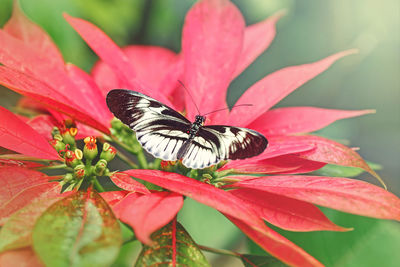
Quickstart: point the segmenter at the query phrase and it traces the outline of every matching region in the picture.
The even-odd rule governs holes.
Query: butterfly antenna
[[[195,101],[190,92],[180,80],[178,80],[178,81],[187,92],[189,95],[196,108],[198,112],[199,115],[201,113]]]
[[[212,111],[202,115],[203,116],[213,113],[220,111],[230,109],[228,108],[222,108],[224,109],[220,109]],[[232,107],[232,109],[237,107],[248,106],[254,106],[251,104],[239,104],[241,105],[236,105]]]

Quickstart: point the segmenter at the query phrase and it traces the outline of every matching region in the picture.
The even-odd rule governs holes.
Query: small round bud
[[[102,176],[107,168],[107,161],[103,159],[101,159],[96,163],[95,168],[95,170],[94,171],[97,176]]]
[[[51,141],[50,139],[50,144],[54,147],[57,152],[61,152],[60,151],[65,149],[65,144],[61,141],[56,139],[52,139]]]
[[[69,144],[71,147],[75,147],[75,140],[74,136],[72,136],[69,130],[70,129],[66,129],[66,130],[61,133],[61,134],[63,138],[63,140],[65,144]]]
[[[66,150],[65,153],[65,157],[64,155],[66,165],[73,168],[78,165],[82,163],[80,159],[77,158],[75,152],[74,152],[70,150]]]
[[[102,151],[100,155],[100,158],[106,160],[108,162],[110,162],[115,157],[116,153],[116,149],[113,147],[108,143],[104,143],[103,146]]]
[[[59,135],[60,135],[60,131],[58,127],[53,127],[52,131],[51,132],[52,137],[54,138],[54,136],[58,134]],[[60,141],[62,141],[61,139]]]
[[[82,160],[83,156],[83,154],[82,150],[78,149],[75,149],[75,155],[77,159]]]
[[[68,173],[64,175],[64,177],[63,182],[66,183],[67,183],[73,180],[73,175],[70,173]]]
[[[89,160],[93,160],[98,154],[98,152],[96,142],[96,138],[92,136],[90,137],[86,137],[84,140],[85,146],[84,144],[83,154],[85,158]]]
[[[77,165],[74,169],[74,176],[78,179],[82,179],[85,175],[86,173],[85,166],[81,164],[79,165]]]

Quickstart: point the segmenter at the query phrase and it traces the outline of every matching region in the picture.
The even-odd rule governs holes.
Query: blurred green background
[[[351,1],[341,0],[330,1],[310,0],[295,1],[291,0],[244,0],[234,2],[244,14],[247,24],[255,23],[282,9],[286,9],[289,13],[277,23],[277,36],[268,50],[264,53],[240,76],[230,85],[228,99],[230,106],[253,83],[268,74],[283,67],[316,61],[333,53],[350,48],[358,48],[360,52],[336,62],[329,70],[306,84],[282,101],[278,106],[311,106],[342,109],[377,109],[377,114],[337,122],[318,133],[334,139],[347,140],[349,145],[362,148],[359,153],[366,159],[384,166],[379,172],[391,191],[400,196],[400,2],[396,0],[355,0]],[[118,45],[139,44],[160,45],[179,52],[181,32],[185,14],[195,1],[187,0],[22,0],[21,5],[27,16],[40,25],[49,33],[60,48],[66,61],[74,63],[88,71],[96,60],[96,56],[64,20],[62,16],[62,11],[91,21],[106,32]],[[375,266],[384,260],[386,266],[395,266],[400,260],[393,252],[395,247],[400,250],[400,244],[392,239],[400,236],[399,224],[358,217],[325,210],[334,221],[344,226],[353,226],[357,229],[351,233],[334,234],[330,233],[285,234],[329,266]],[[236,229],[217,213],[192,201],[187,201],[181,219],[196,241],[214,247],[234,248],[233,243],[240,249],[243,239]],[[0,0],[0,27],[10,18],[12,0]],[[8,107],[17,99],[17,95],[1,88],[0,93],[1,105]],[[362,175],[363,179],[376,184],[375,180],[368,175]],[[121,264],[131,256],[121,255]],[[204,223],[204,212],[208,219]]]

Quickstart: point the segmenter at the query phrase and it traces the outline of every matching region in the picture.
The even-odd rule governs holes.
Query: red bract
[[[317,170],[328,164],[333,164],[361,168],[380,178],[354,150],[329,139],[306,134],[321,129],[337,120],[371,113],[371,110],[354,111],[325,109],[310,107],[271,108],[290,93],[328,68],[337,60],[356,51],[350,50],[335,54],[314,63],[287,67],[270,74],[253,85],[238,99],[237,104],[253,104],[252,108],[241,108],[210,114],[205,124],[229,124],[257,130],[269,139],[269,147],[261,154],[250,159],[228,162],[220,168],[210,168],[209,176],[195,177],[211,183],[204,183],[177,173],[154,170],[138,169],[109,175],[112,181],[124,191],[101,193],[120,220],[132,226],[138,239],[147,244],[151,243],[150,234],[173,219],[183,204],[183,195],[192,198],[221,212],[254,241],[267,251],[287,264],[298,266],[317,266],[322,265],[303,250],[266,226],[264,220],[283,229],[295,231],[348,231],[332,222],[314,205],[320,205],[351,213],[378,218],[400,220],[400,200],[387,191],[364,182],[344,178],[286,175],[305,173]],[[80,122],[77,127],[88,135],[99,135],[93,128],[108,135],[111,116],[105,105],[105,96],[112,88],[126,88],[144,93],[184,113],[191,120],[196,114],[195,104],[177,81],[181,80],[190,91],[203,113],[227,107],[226,95],[229,84],[267,48],[275,36],[275,24],[283,12],[254,25],[246,26],[239,10],[228,0],[202,0],[195,4],[186,17],[182,37],[182,50],[179,55],[164,48],[149,46],[132,46],[120,48],[96,26],[84,20],[65,15],[66,19],[101,59],[89,75],[73,65],[64,63],[58,50],[44,32],[25,18],[16,7],[12,18],[0,33],[0,80],[0,84],[42,103],[38,107],[25,101],[29,106],[49,113],[24,122],[7,110],[1,109],[0,132],[3,136],[0,145],[20,153],[38,158],[57,159],[57,153],[46,142],[53,125],[68,116]],[[33,199],[48,187],[38,178],[33,188],[25,189]],[[150,190],[129,176],[146,181],[172,192]],[[0,214],[6,216],[26,202],[14,200],[8,204],[9,210]],[[175,165],[162,162],[162,169],[177,169]],[[277,176],[254,177],[247,174],[273,174]],[[15,195],[15,189],[7,190]]]

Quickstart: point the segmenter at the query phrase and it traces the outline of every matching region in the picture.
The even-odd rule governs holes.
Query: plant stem
[[[143,149],[140,149],[139,152],[135,153],[135,155],[136,155],[138,159],[139,165],[142,169],[146,169],[148,168],[148,164],[144,154],[143,151]]]
[[[116,153],[117,157],[118,157],[127,164],[134,169],[138,169],[140,167],[137,164],[132,161],[117,149],[116,148],[117,152],[117,155]]]
[[[65,169],[63,168],[68,169],[66,168],[70,169],[70,167],[68,167],[64,164],[59,164],[57,165],[45,166],[37,168],[39,170],[46,170],[61,169]]]
[[[94,178],[92,179],[95,189],[99,192],[105,192],[105,190],[97,179],[96,177],[92,177]]]

